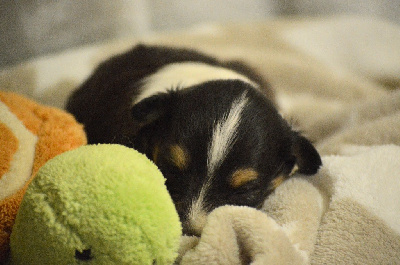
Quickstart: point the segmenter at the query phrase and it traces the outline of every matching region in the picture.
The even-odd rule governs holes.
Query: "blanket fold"
[[[199,31],[194,30],[155,35],[137,40],[123,39],[70,51],[46,58],[40,58],[0,72],[0,88],[22,93],[42,103],[62,107],[71,91],[86,78],[101,61],[108,57],[126,50],[136,43],[162,44],[195,48],[223,59],[241,59],[253,66],[274,88],[280,113],[297,129],[314,142],[323,159],[323,166],[318,174],[312,177],[296,175],[279,186],[259,210],[245,207],[225,206],[217,209],[209,215],[201,238],[182,236],[177,264],[400,264],[400,91],[400,26],[376,19],[344,16],[328,18],[290,18],[248,23],[232,23],[228,25],[211,24]],[[51,65],[52,75],[47,71]]]
[[[319,174],[313,177],[313,182],[325,190],[330,198],[329,208],[322,220],[311,264],[400,264],[400,224],[399,220],[400,208],[400,147],[395,145],[383,145],[370,147],[358,147],[352,146],[345,148],[342,152],[347,155],[339,156],[329,156],[324,159],[324,167]]]

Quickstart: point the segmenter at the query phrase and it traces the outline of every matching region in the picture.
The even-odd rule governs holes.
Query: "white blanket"
[[[214,211],[210,217],[199,242],[191,242],[189,237],[182,243],[192,249],[183,254],[182,264],[245,264],[252,262],[251,264],[400,264],[400,225],[399,221],[400,207],[400,146],[391,145],[369,147],[349,147],[345,149],[347,155],[335,156],[326,156],[323,160],[324,166],[320,172],[310,180],[301,176],[297,176],[285,182],[266,201],[262,212],[246,207],[225,206]]]
[[[366,18],[341,17],[320,19],[285,19],[252,23],[238,23],[227,25],[210,25],[184,32],[169,32],[138,40],[118,40],[114,42],[69,51],[56,55],[37,59],[0,72],[0,89],[22,93],[42,103],[62,107],[71,91],[88,76],[98,63],[113,54],[124,51],[138,41],[142,42],[192,47],[223,58],[240,58],[253,65],[274,87],[282,115],[314,142],[323,157],[323,167],[315,177],[296,176],[285,182],[267,199],[262,210],[244,207],[226,206],[217,209],[210,214],[201,238],[183,237],[177,263],[190,264],[400,264],[400,91],[400,26]]]

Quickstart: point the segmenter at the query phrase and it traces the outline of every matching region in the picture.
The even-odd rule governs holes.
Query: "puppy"
[[[175,204],[183,225],[183,232],[188,235],[200,235],[208,213],[220,205],[243,205],[253,207],[260,207],[266,198],[291,172],[296,164],[300,174],[315,174],[321,165],[321,158],[311,143],[297,132],[292,130],[286,121],[278,114],[273,101],[273,94],[267,83],[254,71],[240,62],[222,62],[214,58],[192,50],[154,46],[138,45],[128,52],[114,57],[102,63],[88,80],[72,94],[67,105],[67,110],[76,116],[77,120],[84,124],[88,137],[89,143],[118,143],[134,148],[148,156],[159,168],[166,178],[166,185]]]

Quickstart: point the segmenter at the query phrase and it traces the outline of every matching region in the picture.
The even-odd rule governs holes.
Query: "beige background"
[[[348,14],[360,14],[370,16],[376,16],[400,24],[400,5],[398,0],[293,0],[188,0],[115,0],[111,1],[101,0],[72,1],[66,0],[20,0],[18,1],[0,1],[0,68],[17,64],[23,60],[37,56],[104,40],[124,36],[142,36],[161,31],[181,29],[210,22],[219,21],[227,22],[234,21],[257,20],[276,17],[282,15],[311,15]]]

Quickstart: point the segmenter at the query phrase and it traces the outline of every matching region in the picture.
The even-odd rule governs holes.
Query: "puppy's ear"
[[[133,119],[138,122],[141,127],[148,125],[165,116],[169,111],[171,102],[170,97],[166,92],[161,94],[155,95],[148,98],[142,100],[136,104],[132,107],[131,112]]]
[[[304,174],[309,175],[317,173],[318,170],[322,164],[322,162],[319,154],[310,141],[304,137],[296,133],[292,146],[292,153],[296,159],[296,163],[298,167],[298,172]]]

